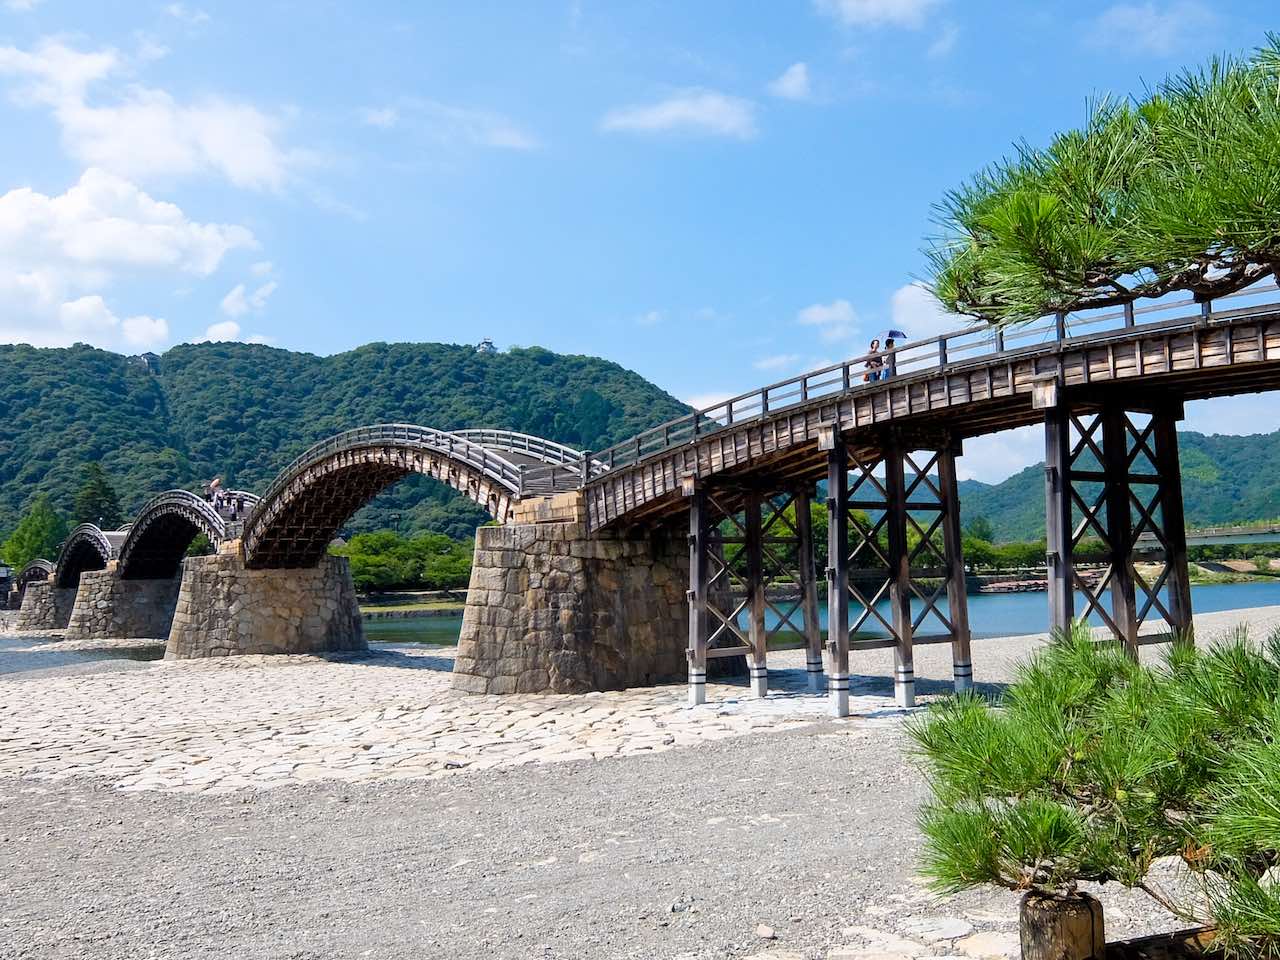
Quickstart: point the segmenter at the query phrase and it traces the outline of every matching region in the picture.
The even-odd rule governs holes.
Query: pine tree
[[[86,464],[84,472],[84,479],[74,502],[74,516],[77,523],[93,523],[105,530],[116,529],[123,521],[123,513],[116,493],[103,467],[97,461]]]
[[[32,560],[37,558],[54,559],[58,545],[67,537],[68,529],[65,519],[54,510],[47,496],[41,494],[34,501],[15,530],[5,542],[0,552],[5,562],[18,571]]]

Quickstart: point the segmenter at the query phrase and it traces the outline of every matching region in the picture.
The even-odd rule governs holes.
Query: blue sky
[[[1130,92],[1216,52],[1247,52],[1263,40],[1267,2],[982,2],[978,0],[800,0],[763,4],[731,2],[327,3],[309,0],[202,3],[0,0],[0,298],[0,341],[60,345],[79,340],[130,353],[203,338],[256,340],[326,354],[376,340],[475,342],[481,339],[613,358],[690,402],[711,401],[859,351],[887,323],[924,335],[953,325],[917,286],[933,202],[1023,136],[1034,143],[1081,119],[1089,94]],[[971,443],[965,473],[994,481],[1039,457],[1036,434],[1026,432]],[[1249,398],[1193,407],[1187,426],[1229,432],[1280,427],[1275,404]]]

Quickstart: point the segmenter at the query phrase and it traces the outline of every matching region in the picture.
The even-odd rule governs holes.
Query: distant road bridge
[[[668,422],[603,451],[581,451],[536,437],[496,430],[443,431],[404,423],[362,427],[322,441],[287,466],[233,531],[179,496],[161,495],[126,532],[77,531],[48,580],[28,586],[23,614],[36,594],[77,586],[76,609],[121,608],[152,583],[174,595],[168,656],[361,649],[364,643],[345,561],[327,556],[327,545],[360,507],[409,473],[434,477],[484,507],[499,524],[480,530],[453,682],[463,690],[494,692],[599,689],[687,678],[692,703],[703,702],[708,670],[746,661],[754,693],[767,693],[769,641],[788,633],[804,644],[811,683],[830,692],[834,713],[847,713],[850,649],[892,647],[896,696],[905,705],[914,700],[913,647],[924,642],[950,644],[956,688],[967,688],[972,677],[955,463],[964,439],[1033,423],[1045,424],[1049,625],[1063,628],[1076,616],[1097,619],[1130,649],[1190,629],[1191,609],[1176,429],[1185,401],[1280,388],[1280,305],[1270,282],[1213,303],[1185,300],[1076,316],[1058,315],[1008,330],[974,326],[780,381]],[[1104,546],[1102,577],[1077,575],[1076,550],[1085,537]],[[214,556],[180,559],[198,531],[217,546]],[[813,510],[826,510],[827,543],[814,543]],[[1164,558],[1158,574],[1134,559],[1152,547]],[[818,594],[824,581],[831,616],[824,641]],[[121,627],[89,619],[75,620],[89,633]],[[1139,633],[1147,621],[1164,623],[1160,634]]]
[[[1221,545],[1280,542],[1280,523],[1269,522],[1252,524],[1224,525],[1189,529],[1185,532],[1187,546]],[[1139,548],[1158,547],[1158,541],[1147,533],[1138,538]]]

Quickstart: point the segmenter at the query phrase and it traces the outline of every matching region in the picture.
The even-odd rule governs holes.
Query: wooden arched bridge
[[[687,677],[693,702],[703,700],[708,666],[745,656],[756,693],[768,691],[768,641],[782,631],[802,638],[814,686],[827,685],[837,714],[847,710],[849,650],[861,647],[892,648],[899,702],[912,702],[914,645],[950,643],[957,688],[968,686],[972,674],[955,460],[966,438],[1033,423],[1045,424],[1050,624],[1090,615],[1136,651],[1146,622],[1164,621],[1158,638],[1189,629],[1191,613],[1175,428],[1185,401],[1280,387],[1280,306],[1270,283],[1213,303],[1184,301],[1075,316],[1058,315],[1011,330],[972,327],[816,370],[691,413],[603,451],[587,452],[526,435],[494,430],[443,431],[400,423],[358,428],[316,444],[285,469],[233,529],[190,494],[165,494],[150,503],[129,530],[111,534],[78,529],[44,586],[65,590],[108,571],[116,582],[174,582],[183,553],[199,531],[219,547],[215,557],[187,559],[169,641],[172,655],[360,647],[362,643],[346,570],[325,548],[353,513],[379,492],[412,472],[434,477],[484,507],[501,526],[480,528],[454,683],[468,690],[577,690]],[[1075,576],[1074,557],[1085,539],[1108,558],[1102,578]],[[814,502],[822,488],[828,541],[813,542]],[[818,594],[825,580],[830,623],[822,630]]]

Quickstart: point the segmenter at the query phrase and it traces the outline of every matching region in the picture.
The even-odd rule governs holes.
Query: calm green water
[[[973,594],[968,597],[971,628],[975,636],[1005,636],[1042,632],[1048,627],[1047,596],[1044,592],[1013,594]],[[1275,605],[1280,605],[1280,580],[1251,583],[1192,586],[1193,610],[1202,613]],[[365,634],[371,642],[413,642],[450,645],[456,643],[463,619],[459,616],[365,622]],[[821,625],[826,626],[827,609],[824,603],[820,610]],[[933,632],[927,622],[921,628],[922,632]],[[1077,609],[1083,609],[1083,599],[1077,596]],[[888,617],[888,606],[886,602],[880,609]],[[875,632],[868,623],[867,632]],[[771,626],[777,620],[771,616]]]

